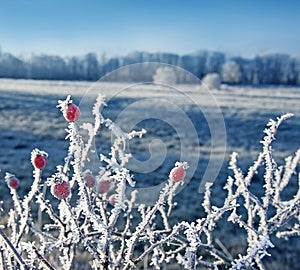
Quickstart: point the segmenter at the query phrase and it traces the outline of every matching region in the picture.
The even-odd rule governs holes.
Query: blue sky
[[[231,55],[240,55],[248,57],[263,53],[278,52],[300,55],[300,1],[294,0],[279,1],[275,0],[202,0],[181,0],[130,0],[80,0],[0,0],[0,45],[3,51],[10,52],[17,55],[35,53],[58,54],[63,56],[82,55],[88,52],[94,52],[100,55],[105,52],[108,56],[123,55],[135,50],[154,52],[169,52],[181,54],[192,53],[200,49],[217,50],[225,52]]]

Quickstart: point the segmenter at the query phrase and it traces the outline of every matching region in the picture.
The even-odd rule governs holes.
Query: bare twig
[[[2,236],[6,243],[9,247],[15,256],[17,260],[22,267],[23,269],[28,270],[30,269],[28,265],[25,262],[18,251],[16,249],[7,236],[1,228],[0,229],[0,235]]]

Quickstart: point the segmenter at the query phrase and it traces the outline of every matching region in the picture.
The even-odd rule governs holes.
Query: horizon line
[[[285,55],[293,58],[300,57],[300,54],[276,51],[272,51],[272,50],[254,54],[251,56],[246,56],[237,53],[227,52],[223,50],[209,49],[199,49],[195,51],[192,51],[188,53],[182,53],[166,51],[154,51],[140,50],[134,49],[126,53],[120,54],[111,54],[106,51],[104,51],[101,53],[94,50],[88,51],[84,53],[80,54],[67,55],[61,54],[50,53],[40,52],[21,52],[18,54],[8,51],[3,51],[0,44],[0,56],[4,54],[9,54],[17,58],[24,59],[25,60],[34,56],[57,56],[65,59],[70,58],[76,57],[78,58],[83,57],[89,54],[95,54],[98,59],[102,57],[106,57],[109,59],[114,58],[127,57],[135,53],[159,54],[167,54],[176,55],[180,57],[185,56],[196,56],[201,53],[221,53],[230,58],[239,57],[245,59],[253,59],[257,57],[263,56],[274,55]]]

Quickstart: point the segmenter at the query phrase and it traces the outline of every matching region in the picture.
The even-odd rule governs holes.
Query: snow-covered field
[[[235,87],[223,86],[222,90],[216,90],[210,91],[195,85],[178,85],[174,88],[160,87],[149,84],[145,85],[124,83],[102,83],[51,81],[40,81],[0,79],[1,103],[0,125],[2,146],[0,159],[2,166],[2,170],[12,170],[10,159],[14,165],[19,159],[23,163],[17,168],[21,178],[26,175],[27,167],[26,160],[31,149],[35,147],[42,147],[47,151],[54,153],[55,160],[50,157],[49,162],[59,163],[64,153],[64,140],[66,124],[56,107],[58,99],[64,99],[67,94],[71,94],[75,102],[81,105],[82,115],[88,117],[91,107],[90,96],[95,97],[99,92],[106,96],[108,106],[104,108],[103,115],[117,121],[125,129],[135,128],[136,123],[139,128],[146,128],[148,132],[144,139],[132,146],[132,153],[138,155],[147,155],[141,151],[149,152],[149,142],[155,148],[155,143],[160,144],[157,139],[161,139],[166,149],[174,155],[178,152],[187,152],[192,156],[197,156],[195,152],[199,150],[200,158],[209,158],[212,151],[214,158],[222,159],[226,146],[225,161],[232,151],[237,151],[241,157],[241,161],[247,163],[248,159],[253,159],[259,150],[264,127],[267,121],[280,115],[289,112],[296,115],[281,127],[276,144],[274,145],[275,155],[281,158],[293,152],[300,144],[299,130],[300,120],[300,88],[284,87]],[[110,140],[100,139],[102,144],[109,146]],[[194,127],[198,136],[194,136],[193,130],[187,128]],[[89,117],[82,121],[93,121]]]
[[[70,93],[76,103],[80,104],[83,121],[89,120],[90,99],[100,92],[107,97],[107,106],[103,111],[103,115],[117,121],[123,129],[144,128],[148,131],[144,138],[128,145],[128,150],[133,154],[133,160],[129,165],[135,176],[138,188],[150,188],[163,182],[176,160],[185,159],[191,164],[190,181],[184,189],[177,195],[178,207],[174,218],[191,220],[202,215],[201,200],[202,194],[197,191],[203,178],[213,177],[215,185],[213,196],[217,204],[225,194],[222,187],[229,172],[227,168],[230,154],[233,150],[239,153],[241,167],[246,168],[256,156],[261,147],[260,142],[267,121],[289,111],[295,115],[280,127],[274,147],[274,156],[280,164],[284,157],[293,153],[300,147],[300,88],[288,87],[242,87],[222,86],[221,90],[210,90],[194,85],[178,85],[171,87],[146,84],[100,82],[96,84],[85,82],[45,81],[18,80],[2,79],[0,83],[0,178],[3,178],[6,171],[16,174],[21,183],[21,189],[26,190],[30,185],[31,177],[30,151],[37,147],[49,153],[49,161],[44,174],[45,178],[55,172],[55,165],[62,164],[68,144],[64,139],[66,123],[56,107],[58,99],[63,99]],[[283,241],[279,248],[287,251],[280,258],[280,250],[273,255],[286,261],[287,269],[300,264],[299,258],[295,254],[300,251],[299,239],[293,239],[288,243]],[[98,135],[95,145],[97,153],[109,151],[110,139],[109,132],[105,131]],[[3,180],[0,184],[0,200],[7,199],[8,190]],[[227,232],[233,237],[233,248],[240,239],[232,232]],[[292,196],[296,186],[290,186],[286,196]],[[259,175],[255,180],[259,186]],[[209,163],[211,168],[207,169]]]

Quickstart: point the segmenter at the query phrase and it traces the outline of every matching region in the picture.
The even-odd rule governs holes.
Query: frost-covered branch
[[[146,130],[126,132],[110,119],[105,119],[101,113],[101,108],[106,105],[103,96],[98,96],[92,109],[95,123],[84,123],[79,127],[76,123],[80,116],[80,110],[69,96],[64,100],[59,101],[58,106],[67,122],[66,139],[69,144],[64,163],[54,168],[52,175],[45,182],[42,178],[42,171],[47,162],[47,153],[38,149],[32,151],[31,162],[34,167],[32,184],[29,193],[22,198],[18,194],[19,181],[13,173],[6,173],[5,179],[12,197],[13,206],[8,213],[7,223],[0,228],[0,263],[3,269],[17,269],[21,267],[25,269],[72,269],[78,259],[83,253],[93,269],[134,269],[141,263],[159,269],[169,264],[176,264],[186,269],[195,269],[200,266],[210,269],[264,269],[264,258],[275,245],[270,241],[271,237],[300,236],[300,173],[295,174],[299,170],[300,149],[296,151],[294,156],[286,158],[285,165],[278,166],[272,154],[272,145],[280,124],[293,115],[287,114],[268,122],[262,142],[262,149],[257,158],[244,174],[238,163],[238,154],[233,152],[229,165],[232,174],[228,178],[224,188],[228,194],[222,205],[218,207],[212,204],[213,184],[207,184],[202,204],[204,217],[195,218],[194,222],[181,221],[174,225],[172,214],[176,206],[176,191],[180,185],[184,184],[188,164],[182,161],[176,162],[170,170],[169,177],[162,189],[156,202],[151,206],[137,205],[137,189],[128,195],[128,185],[134,188],[135,182],[132,173],[126,166],[131,157],[126,151],[126,144],[135,137],[141,137],[146,134]],[[236,256],[229,253],[225,241],[220,244],[215,232],[218,225],[226,226],[228,223],[241,229],[246,237],[247,249]],[[89,158],[95,138],[106,127],[114,137],[109,154],[100,153],[99,168],[92,172],[89,167]],[[282,194],[290,182],[292,177],[298,177],[298,190],[293,197],[284,200]],[[261,188],[264,194],[258,194],[251,188],[253,178],[261,168],[265,171],[261,176]],[[43,217],[42,224],[32,208],[33,203]],[[82,131],[88,134],[87,139],[81,135]]]

